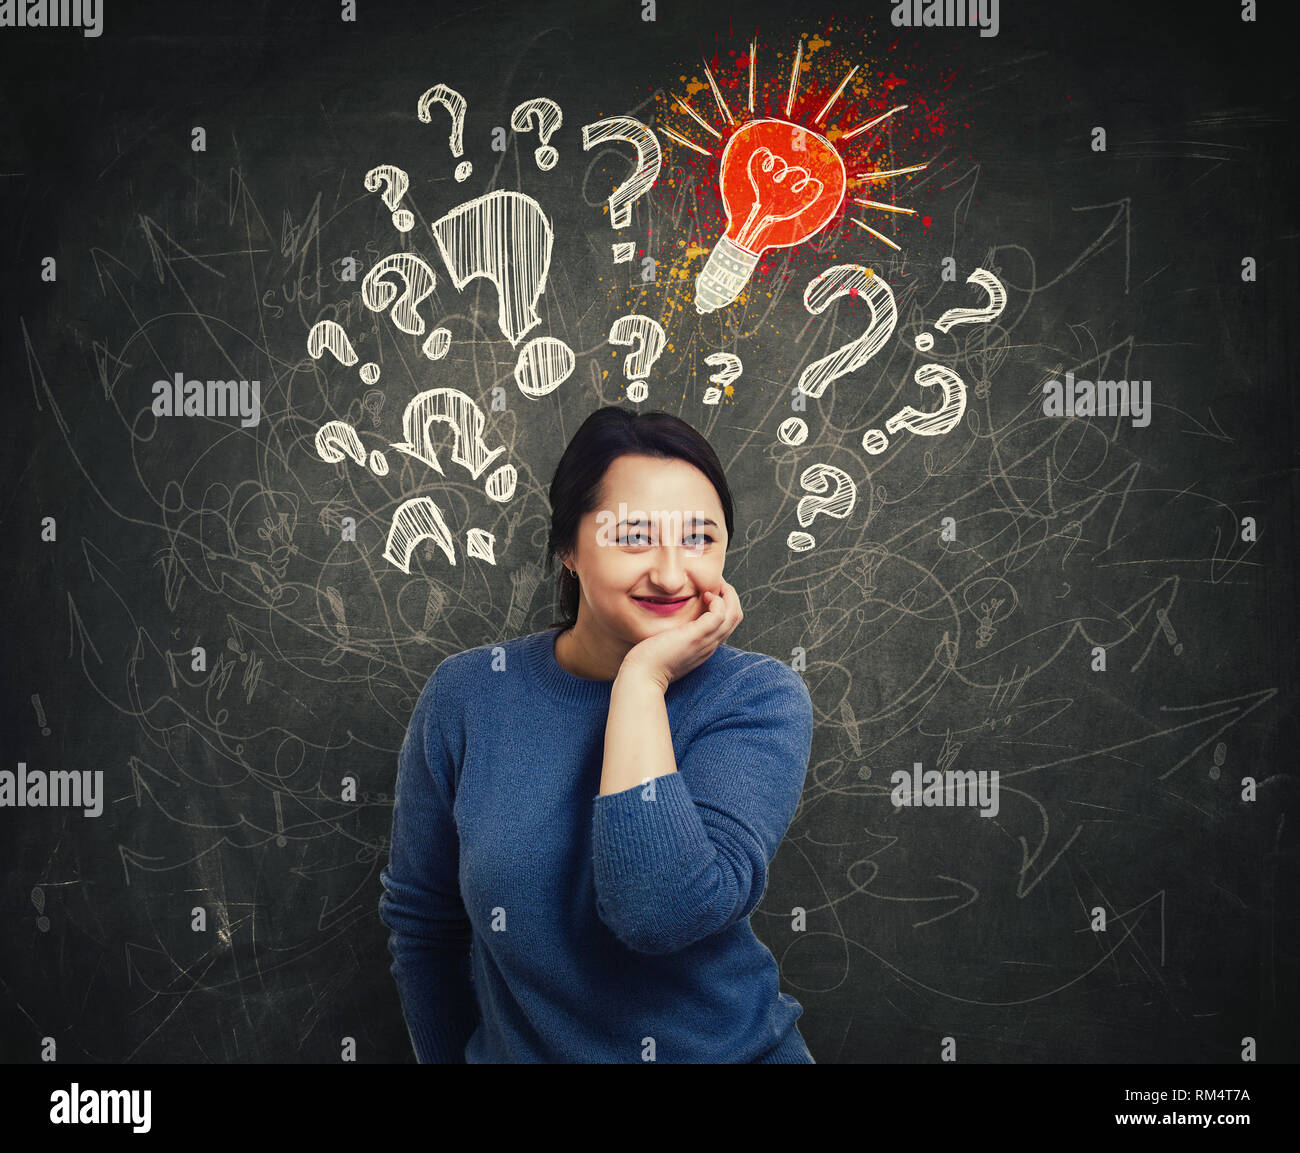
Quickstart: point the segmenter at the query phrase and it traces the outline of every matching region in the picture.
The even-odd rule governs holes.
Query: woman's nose
[[[651,579],[670,593],[676,592],[683,583],[684,567],[681,548],[671,545],[661,545],[656,551],[656,559],[650,571]]]

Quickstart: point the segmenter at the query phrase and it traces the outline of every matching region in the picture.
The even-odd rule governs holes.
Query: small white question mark
[[[541,97],[520,103],[512,112],[511,125],[516,132],[529,132],[531,120],[535,118],[541,146],[535,150],[534,155],[538,168],[545,172],[553,168],[558,159],[558,152],[548,144],[550,138],[562,123],[562,112],[558,104],[547,98]]]
[[[952,327],[959,325],[990,322],[1000,316],[1006,305],[1007,295],[1004,287],[992,273],[977,267],[967,279],[966,284],[975,284],[984,289],[988,295],[989,301],[987,305],[981,308],[954,308],[945,312],[935,324],[935,328],[946,334]]]
[[[809,466],[800,476],[800,487],[814,494],[825,494],[829,480],[835,481],[835,490],[828,496],[815,495],[802,497],[798,502],[796,513],[800,524],[807,528],[818,513],[841,519],[848,517],[854,507],[857,496],[856,484],[847,473],[831,465],[820,463]],[[807,532],[791,531],[787,538],[787,545],[793,552],[806,552],[815,546],[815,538]]]
[[[666,341],[666,335],[661,325],[652,318],[638,314],[630,314],[619,318],[613,323],[608,338],[610,343],[628,346],[636,345],[635,351],[624,358],[624,371],[629,383],[626,390],[628,399],[634,402],[644,401],[649,393],[645,379],[660,354]]]
[[[416,311],[418,305],[433,292],[437,278],[427,263],[418,256],[411,253],[397,252],[383,258],[370,269],[362,283],[362,299],[367,308],[379,313],[391,307],[390,318],[401,331],[414,335],[423,334],[425,327],[424,319]],[[397,287],[388,281],[388,276],[402,281],[403,291],[399,293]]]
[[[414,225],[414,215],[405,208],[399,209],[398,205],[409,188],[409,177],[403,170],[391,165],[381,165],[369,170],[364,179],[365,187],[370,191],[376,191],[382,186],[386,186],[382,198],[391,213],[392,222],[399,231],[408,232]]]
[[[330,320],[321,320],[316,323],[309,332],[307,347],[309,354],[318,360],[327,349],[342,365],[351,366],[357,362],[358,357],[345,331],[337,322]],[[374,384],[380,374],[379,366],[368,361],[360,370],[361,379],[368,384]]]
[[[706,388],[703,399],[705,405],[717,405],[725,391],[742,374],[743,366],[741,359],[736,354],[725,352],[716,352],[705,358],[705,364],[720,367],[721,371],[709,376],[710,385],[715,386]]]
[[[360,466],[367,467],[377,476],[386,476],[389,470],[385,455],[377,450],[370,453],[369,459],[354,427],[344,421],[333,420],[321,426],[315,436],[315,446],[318,456],[326,462],[335,463],[347,456]]]
[[[885,428],[890,434],[905,428],[919,435],[934,436],[947,433],[960,422],[966,403],[966,388],[964,382],[951,370],[936,364],[927,364],[917,369],[914,375],[916,383],[923,386],[939,384],[944,392],[943,404],[934,412],[922,412],[910,406],[906,406],[886,421]],[[981,308],[954,308],[945,312],[935,324],[935,328],[946,334],[953,326],[990,322],[997,318],[1005,308],[1007,297],[1005,287],[987,270],[977,268],[967,279],[967,284],[975,284],[984,289],[990,298],[988,304]],[[864,451],[876,455],[888,448],[888,438],[878,429],[870,429],[862,437]],[[919,352],[930,352],[934,342],[932,334],[923,331],[915,339],[915,346]]]

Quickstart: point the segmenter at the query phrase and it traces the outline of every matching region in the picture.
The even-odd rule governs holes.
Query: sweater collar
[[[591,680],[572,674],[559,665],[554,652],[555,642],[564,626],[553,626],[545,630],[525,637],[524,652],[529,680],[560,701],[577,706],[601,705],[607,709],[610,702],[614,681]],[[710,657],[684,676],[672,682],[665,693],[665,699],[669,700],[686,691],[694,691],[692,686],[705,680],[709,674],[705,670],[717,671],[724,664],[738,655],[738,650],[723,643]]]
[[[554,653],[554,644],[563,627],[555,626],[528,637],[524,649],[529,679],[555,698],[572,705],[591,705],[602,704],[608,708],[614,681],[591,680],[572,674],[559,665]]]

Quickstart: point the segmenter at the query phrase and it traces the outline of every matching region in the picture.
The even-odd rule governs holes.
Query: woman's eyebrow
[[[710,519],[700,519],[693,516],[685,519],[683,523],[690,523],[718,527],[716,523]],[[619,526],[626,525],[636,525],[648,523],[640,517],[632,520],[625,520],[618,522]]]

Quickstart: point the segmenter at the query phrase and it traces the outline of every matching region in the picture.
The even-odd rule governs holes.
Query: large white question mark
[[[624,358],[624,370],[629,383],[626,390],[628,399],[634,402],[644,401],[649,393],[645,379],[664,347],[666,336],[662,326],[652,318],[638,314],[630,314],[619,318],[612,325],[608,339],[611,343],[628,346],[637,345],[634,352]]]
[[[501,331],[515,347],[524,335],[542,320],[535,306],[545,288],[554,236],[549,219],[535,200],[520,192],[499,190],[457,206],[430,227],[457,289],[463,289],[474,277],[485,277],[495,288],[499,301],[498,323]],[[573,371],[574,353],[556,337],[536,337],[519,352],[514,378],[526,396],[536,398],[554,389]]]
[[[538,168],[543,171],[549,171],[557,162],[558,152],[548,144],[551,136],[562,123],[562,112],[558,104],[545,97],[522,102],[513,110],[510,124],[514,130],[521,133],[529,131],[531,120],[535,118],[541,146],[535,150],[534,155]]]
[[[417,108],[418,117],[422,122],[431,123],[432,117],[430,109],[433,103],[441,103],[451,115],[452,125],[450,136],[450,145],[453,156],[460,157],[463,151],[462,142],[466,103],[464,97],[458,92],[445,84],[439,84],[424,93],[420,98]],[[472,172],[472,162],[462,161],[455,170],[455,179],[459,182],[464,181]]]
[[[725,352],[716,352],[705,358],[705,364],[721,367],[720,371],[709,377],[711,387],[706,388],[702,402],[707,405],[717,405],[725,391],[742,374],[743,366],[741,359],[736,354]]]
[[[653,186],[659,174],[662,162],[661,149],[658,139],[646,125],[630,117],[619,116],[601,120],[584,126],[582,132],[584,151],[610,140],[622,140],[633,144],[637,150],[637,165],[631,177],[615,189],[608,199],[611,228],[622,229],[630,224],[632,203]],[[634,242],[617,242],[612,245],[615,264],[633,260],[636,246]]]
[[[392,222],[399,231],[408,232],[414,225],[414,215],[405,208],[399,209],[398,205],[409,188],[409,178],[406,172],[392,165],[381,165],[369,170],[364,179],[365,187],[370,191],[376,191],[382,186],[386,186],[382,198],[391,213]]]
[[[800,392],[817,399],[832,381],[857,369],[881,349],[892,334],[897,323],[897,308],[893,294],[887,283],[863,266],[850,264],[829,267],[810,282],[804,293],[804,305],[811,314],[819,314],[838,298],[849,295],[866,303],[871,315],[871,322],[859,337],[805,368],[798,383]]]
[[[814,494],[825,494],[829,480],[835,481],[835,489],[827,496],[815,495],[802,497],[798,503],[796,513],[800,524],[807,527],[818,514],[825,514],[840,520],[848,517],[855,505],[857,494],[856,484],[850,476],[842,470],[824,463],[816,463],[805,469],[800,478],[800,487]],[[803,552],[815,547],[815,538],[807,532],[791,531],[787,538],[787,545],[793,552]]]

